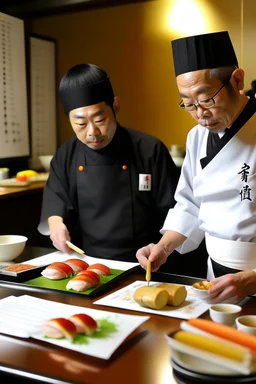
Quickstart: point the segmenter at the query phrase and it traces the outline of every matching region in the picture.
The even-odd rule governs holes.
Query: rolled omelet
[[[134,299],[139,305],[150,308],[155,309],[163,309],[167,304],[169,297],[167,290],[160,288],[156,287],[145,286],[138,288],[134,293]]]
[[[164,283],[157,286],[158,288],[165,289],[168,293],[168,301],[167,305],[174,306],[180,306],[185,300],[187,296],[187,291],[185,286],[184,285],[172,284]]]

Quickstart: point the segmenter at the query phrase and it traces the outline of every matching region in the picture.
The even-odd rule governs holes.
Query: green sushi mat
[[[24,284],[41,288],[51,289],[69,292],[73,292],[88,295],[92,292],[97,289],[104,284],[108,283],[109,282],[116,277],[124,272],[125,271],[115,269],[111,269],[109,275],[104,276],[100,276],[100,284],[85,291],[78,292],[71,289],[72,290],[68,290],[67,291],[66,286],[69,280],[70,280],[75,276],[73,275],[69,278],[58,280],[50,280],[43,276],[38,277],[34,279],[24,282]]]

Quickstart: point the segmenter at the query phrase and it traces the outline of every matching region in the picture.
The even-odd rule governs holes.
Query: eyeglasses
[[[216,104],[215,99],[216,97],[227,84],[228,84],[229,80],[225,82],[224,83],[218,91],[210,98],[202,100],[198,100],[197,103],[185,104],[182,99],[179,104],[180,109],[181,108],[184,109],[189,112],[193,112],[197,110],[198,106],[203,107],[201,108],[207,109],[211,108]]]

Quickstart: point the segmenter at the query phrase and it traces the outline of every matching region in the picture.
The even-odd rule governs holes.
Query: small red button
[[[123,165],[122,168],[123,170],[127,170],[128,168],[128,166],[127,165]]]
[[[79,171],[83,171],[84,170],[84,166],[80,165],[78,168]]]

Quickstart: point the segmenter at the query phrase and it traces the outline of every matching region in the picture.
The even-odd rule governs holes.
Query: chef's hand
[[[159,244],[161,243],[155,244],[152,243],[138,250],[136,254],[136,257],[142,268],[147,269],[147,264],[148,258],[151,262],[151,271],[153,272],[157,271],[160,267],[160,266],[166,262],[168,255],[163,245]]]
[[[236,303],[244,298],[249,295],[256,294],[256,272],[252,271],[243,271],[237,273],[224,275],[215,279],[211,280],[213,287],[209,289],[209,294],[217,295],[209,300],[214,303],[227,301],[231,303]]]
[[[48,221],[50,232],[50,238],[52,241],[54,247],[62,252],[70,254],[72,251],[66,244],[66,240],[70,241],[70,237],[69,232],[61,217],[55,216],[53,216],[48,219]]]
[[[179,246],[186,240],[185,236],[177,232],[171,230],[167,230],[164,234],[158,244],[150,244],[138,250],[136,254],[136,257],[142,268],[147,269],[147,264],[148,258],[151,262],[151,271],[154,272],[158,270],[166,261],[169,255],[173,252],[175,248]]]

